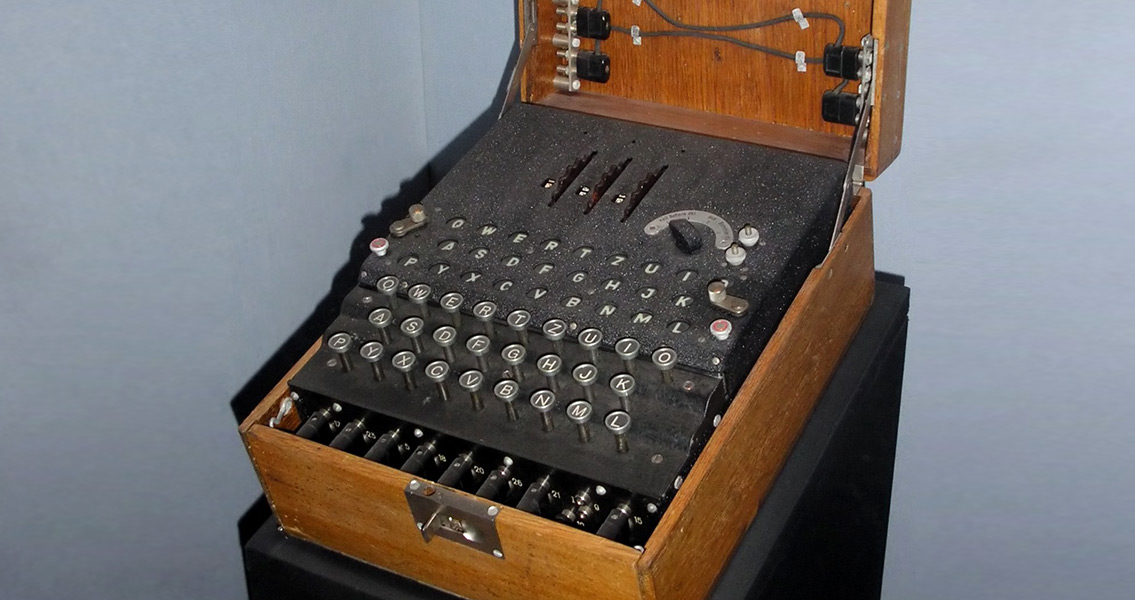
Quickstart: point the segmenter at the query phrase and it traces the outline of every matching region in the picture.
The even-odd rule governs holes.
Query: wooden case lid
[[[841,80],[825,75],[822,64],[808,64],[806,72],[798,72],[796,61],[721,41],[685,36],[643,37],[637,46],[627,32],[615,30],[601,45],[601,51],[611,57],[611,77],[606,84],[582,81],[578,93],[558,92],[552,83],[561,62],[552,40],[561,17],[553,0],[520,0],[520,29],[523,43],[526,6],[536,6],[538,37],[523,72],[521,100],[640,122],[846,159],[854,127],[825,122],[821,115],[822,93],[835,87]],[[601,7],[610,12],[613,27],[625,30],[637,25],[642,32],[675,31],[650,5],[685,24],[723,26],[764,21],[788,15],[797,7],[806,15],[828,14],[841,20],[845,28],[843,44],[857,47],[865,34],[872,34],[878,43],[873,111],[865,161],[866,176],[872,180],[898,156],[901,144],[910,0],[649,0],[606,0]],[[808,59],[822,58],[824,46],[837,40],[839,26],[834,19],[812,16],[805,30],[794,20],[754,29],[718,33],[791,54],[804,50]],[[594,40],[582,39],[580,50],[593,50]],[[584,0],[579,6],[594,6],[593,0]],[[857,83],[850,81],[847,91],[855,91]]]

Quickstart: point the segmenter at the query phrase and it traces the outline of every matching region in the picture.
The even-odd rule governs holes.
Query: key
[[[629,450],[626,434],[629,430],[631,425],[631,417],[627,412],[620,410],[609,412],[604,421],[604,426],[615,435],[616,448],[619,453],[625,453]]]
[[[441,297],[439,303],[444,311],[450,316],[451,322],[454,327],[460,327],[461,323],[461,314],[460,309],[464,302],[464,298],[459,292],[449,292]]]
[[[556,397],[554,393],[549,390],[537,390],[530,395],[530,403],[540,416],[543,431],[548,432],[552,431],[554,426],[552,421],[551,412],[555,406]]]
[[[558,391],[559,388],[556,376],[561,372],[563,364],[561,357],[555,354],[546,354],[537,359],[536,366],[540,373],[546,377],[548,387],[553,391]]]
[[[589,363],[581,363],[572,370],[572,378],[582,387],[585,396],[588,401],[594,403],[594,399],[592,387],[598,376],[598,369],[593,365]]]
[[[497,311],[497,306],[494,302],[488,301],[482,301],[473,306],[473,313],[477,320],[481,321],[483,325],[485,334],[489,336],[494,336],[494,330],[493,319]]]
[[[401,322],[400,326],[400,330],[403,335],[410,339],[413,349],[416,354],[423,354],[423,348],[420,336],[424,330],[425,324],[422,318],[418,317],[408,317]]]
[[[477,334],[468,339],[466,345],[467,350],[476,358],[479,369],[483,372],[489,372],[485,355],[489,352],[491,345],[489,337],[481,334]]]
[[[659,369],[661,373],[662,380],[667,383],[672,382],[672,371],[677,361],[676,352],[670,348],[664,347],[656,350],[652,355],[652,363]]]
[[[496,383],[493,390],[496,397],[502,401],[505,405],[507,417],[509,421],[516,421],[519,417],[515,405],[515,401],[519,393],[519,385],[515,380],[504,379]]]
[[[629,410],[629,398],[634,391],[636,386],[636,381],[634,377],[624,373],[616,375],[610,379],[609,385],[612,390],[620,400],[620,405],[623,410]]]
[[[510,368],[513,378],[520,382],[524,380],[524,375],[522,365],[526,357],[527,350],[523,345],[517,344],[510,344],[502,349],[501,356],[504,361]]]
[[[393,317],[392,311],[388,308],[380,308],[371,312],[367,318],[370,323],[378,328],[381,341],[385,344],[389,344],[390,340],[387,328],[392,323]]]
[[[562,341],[568,329],[567,325],[563,320],[557,319],[550,319],[544,323],[542,330],[545,338],[552,342],[555,350],[557,354],[563,354],[563,346]]]
[[[435,330],[432,336],[434,341],[442,350],[446,360],[451,364],[456,363],[453,346],[457,339],[457,330],[451,326],[441,326]]]
[[[376,381],[383,381],[385,377],[384,369],[382,365],[381,360],[385,350],[382,344],[374,340],[363,345],[360,350],[360,355],[365,361],[371,365],[373,374]]]
[[[418,306],[421,317],[428,318],[428,301],[432,293],[431,287],[426,284],[416,284],[408,289],[407,294],[411,303]]]
[[[392,356],[392,361],[394,368],[403,374],[405,384],[407,391],[412,391],[416,388],[416,384],[413,374],[413,369],[417,359],[416,355],[410,351],[401,351]]]
[[[516,332],[518,343],[526,347],[528,344],[528,334],[527,329],[531,322],[531,314],[525,310],[519,309],[511,312],[507,315],[506,320],[509,328]]]
[[[448,402],[450,398],[448,388],[446,381],[450,373],[450,365],[444,361],[438,360],[430,363],[426,366],[425,371],[426,377],[435,384],[438,394],[442,401]]]
[[[477,370],[467,370],[460,375],[458,379],[458,383],[461,388],[469,393],[474,411],[479,411],[483,409],[483,402],[479,393],[483,386],[484,382],[484,377],[482,372]]]
[[[566,409],[566,413],[569,420],[577,426],[578,433],[580,442],[586,443],[590,441],[589,423],[593,412],[593,407],[589,402],[582,400],[578,400],[569,404]]]
[[[634,374],[634,362],[641,350],[641,344],[635,338],[621,338],[615,343],[614,348],[617,355],[623,362],[627,373]]]
[[[400,281],[396,276],[388,275],[379,279],[376,283],[376,287],[387,299],[387,304],[390,309],[396,309],[397,305],[397,292],[400,286]]]
[[[598,352],[602,339],[602,332],[594,328],[588,328],[581,331],[577,337],[577,341],[584,349],[588,351],[590,358],[593,363],[598,362]]]
[[[351,371],[352,365],[348,353],[352,344],[352,338],[348,333],[340,332],[330,336],[327,341],[327,347],[337,355],[339,364],[343,371],[347,372]]]

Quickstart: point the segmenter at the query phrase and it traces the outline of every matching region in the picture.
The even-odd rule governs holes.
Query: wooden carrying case
[[[477,600],[577,599],[582,598],[693,600],[706,597],[756,513],[872,300],[874,276],[871,195],[864,187],[855,194],[853,208],[828,258],[813,270],[642,551],[555,522],[453,490],[446,491],[491,512],[503,559],[436,536],[427,543],[408,504],[407,490],[413,475],[291,435],[300,422],[294,410],[275,428],[268,425],[289,393],[287,383],[319,347],[318,341],[239,427],[265,494],[286,533],[461,596]],[[854,128],[823,122],[819,99],[834,83],[817,64],[800,73],[790,61],[727,44],[686,37],[648,38],[635,46],[629,36],[614,34],[601,45],[613,62],[608,84],[584,82],[576,94],[557,92],[551,83],[559,60],[550,41],[560,17],[552,0],[520,1],[521,44],[535,5],[537,39],[518,79],[521,100],[659,126],[843,159],[847,159]],[[690,24],[748,23],[801,11],[837,15],[846,25],[845,44],[854,45],[868,33],[877,40],[873,116],[862,164],[864,178],[873,179],[897,157],[901,138],[910,0],[793,1],[669,0],[656,2],[673,17]],[[817,57],[835,34],[834,22],[812,19],[809,32],[792,22],[731,35],[773,48],[798,49]],[[645,4],[606,1],[615,26],[637,25],[644,31],[668,28]]]

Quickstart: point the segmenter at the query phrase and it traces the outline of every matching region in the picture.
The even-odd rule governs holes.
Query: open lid
[[[825,106],[825,92],[835,92],[843,78],[825,74],[825,45],[840,43],[851,51],[874,38],[872,82],[850,81],[842,89],[844,101],[854,102],[856,93],[873,100],[863,163],[865,177],[872,180],[898,156],[901,144],[910,0],[608,0],[597,7],[570,0],[520,0],[521,72],[520,100],[847,160],[855,126],[826,121],[823,114],[838,105],[832,97]],[[609,13],[610,35],[605,41],[586,37],[597,25],[596,7]],[[603,63],[609,56],[609,77],[605,83],[587,80],[587,68]]]

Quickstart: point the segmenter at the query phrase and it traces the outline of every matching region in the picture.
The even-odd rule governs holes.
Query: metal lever
[[[524,25],[523,40],[517,60],[510,77],[507,89],[498,118],[502,117],[511,105],[513,99],[518,93],[522,76],[538,37],[537,24],[537,13],[536,0],[525,0],[523,9],[524,17]]]
[[[877,47],[876,40],[870,35],[866,35],[862,41],[869,62],[865,66],[864,75],[860,84],[859,95],[862,106],[856,125],[849,154],[847,169],[844,179],[841,198],[829,247],[829,254],[834,247],[846,220],[852,198],[864,187],[865,181],[864,167],[867,142],[874,98],[876,53]]]

